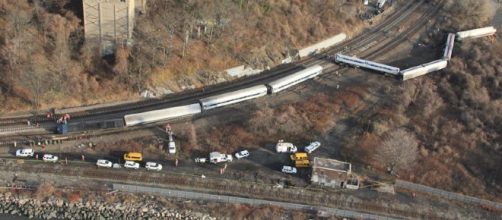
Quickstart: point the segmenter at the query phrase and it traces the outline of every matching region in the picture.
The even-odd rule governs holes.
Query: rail
[[[224,203],[237,204],[247,204],[256,206],[261,205],[270,205],[277,206],[288,209],[296,209],[306,211],[320,211],[341,217],[360,219],[372,219],[393,220],[398,218],[387,217],[387,216],[377,215],[342,209],[327,207],[306,205],[297,203],[281,202],[271,200],[257,199],[241,197],[222,195],[213,194],[171,189],[145,186],[113,183],[113,190],[123,191],[133,193],[145,193],[185,199],[189,199],[204,200]]]
[[[396,180],[395,186],[399,188],[405,189],[409,190],[428,194],[445,198],[449,200],[459,201],[465,203],[474,205],[478,205],[486,207],[491,207],[502,210],[502,203],[487,200],[465,195],[458,193],[450,192],[443,190],[431,187],[402,180]]]

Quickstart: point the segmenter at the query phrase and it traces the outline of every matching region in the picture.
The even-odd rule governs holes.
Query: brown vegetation
[[[263,68],[275,64],[298,48],[343,31],[358,29],[353,26],[360,23],[357,17],[359,4],[342,1],[283,1],[279,0],[269,1],[198,0],[172,1],[156,0],[148,1],[147,14],[138,17],[134,37],[135,45],[131,48],[118,47],[114,58],[108,59],[101,59],[97,46],[84,41],[79,2],[64,0],[31,1],[25,0],[6,0],[0,2],[0,83],[0,100],[7,104],[1,110],[35,109],[95,103],[113,99],[121,99],[133,96],[145,88],[161,86],[177,91],[189,85],[199,86],[221,81],[222,77],[217,72],[242,63]]]
[[[495,13],[496,7],[491,0],[447,0],[445,8],[447,13],[446,15],[448,18],[445,23],[441,24],[445,27],[454,28],[455,30],[459,30],[470,29],[480,27],[490,23]]]
[[[190,129],[181,132],[180,136],[186,137],[191,150],[207,152],[215,150],[225,152],[232,152],[242,148],[256,148],[286,138],[291,141],[298,142],[310,141],[315,138],[325,135],[336,125],[336,121],[344,117],[347,112],[356,112],[362,110],[363,101],[366,97],[366,89],[358,86],[348,90],[340,90],[335,93],[317,94],[306,101],[283,105],[273,108],[266,106],[261,107],[254,112],[246,119],[239,122],[228,125],[215,127],[208,129],[200,129],[196,130]]]
[[[35,192],[34,197],[41,201],[53,195],[56,191],[56,189],[53,184],[49,183],[41,183]]]
[[[502,177],[497,171],[501,160],[502,127],[498,122],[502,121],[502,95],[501,91],[502,67],[502,45],[489,38],[480,38],[475,40],[456,43],[453,58],[443,72],[405,82],[405,87],[389,87],[385,94],[392,94],[388,105],[383,103],[377,107],[375,115],[371,117],[370,132],[349,139],[350,141],[359,140],[358,144],[365,150],[364,155],[378,154],[375,150],[384,143],[373,137],[380,137],[390,130],[404,127],[413,134],[419,142],[417,165],[413,167],[414,173],[401,173],[400,177],[428,185],[472,195],[482,195],[490,199],[496,199],[502,192]],[[450,1],[447,5],[445,12],[448,19],[438,25],[449,31],[456,31],[487,26],[492,16],[491,2],[486,0],[479,1]],[[365,162],[364,158],[361,162],[379,167],[374,161]],[[366,126],[366,122],[362,120],[360,126]],[[441,36],[435,36],[431,39],[441,39]]]
[[[412,134],[407,131],[403,129],[398,129],[388,133],[384,141],[377,147],[375,156],[375,160],[379,161],[379,163],[385,164],[387,170],[392,174],[396,174],[398,170],[405,170],[413,167],[415,162],[418,155],[418,143],[416,139]]]

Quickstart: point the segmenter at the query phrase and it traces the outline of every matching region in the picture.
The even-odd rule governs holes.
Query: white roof
[[[208,97],[200,99],[200,101],[204,107],[209,106],[215,105],[216,104],[225,105],[234,103],[257,97],[258,96],[262,96],[267,94],[267,87],[263,85],[256,85],[258,86],[254,86],[247,88],[241,89],[239,90],[226,93]]]
[[[125,115],[124,118],[126,126],[131,126],[150,123],[171,119],[200,113],[201,111],[200,105],[197,103],[193,104],[168,108],[157,110],[145,112],[134,114]]]
[[[278,92],[284,89],[299,83],[305,80],[313,77],[312,75],[316,76],[321,73],[323,69],[321,65],[316,65],[311,67],[310,67],[292,74],[281,78],[276,80],[269,83],[268,84],[274,91],[272,92]],[[306,79],[301,79],[304,78]]]

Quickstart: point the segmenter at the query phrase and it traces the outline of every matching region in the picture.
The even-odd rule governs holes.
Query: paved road
[[[322,211],[336,216],[360,219],[375,219],[390,220],[395,218],[347,210],[324,207],[318,207],[294,203],[280,202],[268,200],[244,198],[244,197],[229,196],[195,192],[153,187],[147,187],[145,186],[121,184],[113,183],[113,190],[137,193],[149,193],[157,195],[180,198],[189,199],[206,200],[218,202],[230,203],[234,204],[238,203],[242,204],[259,205],[272,205],[282,207],[288,209],[297,209],[307,211]]]

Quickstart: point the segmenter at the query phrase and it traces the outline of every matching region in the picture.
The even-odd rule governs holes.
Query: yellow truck
[[[307,153],[299,152],[301,153],[295,153],[291,155],[290,156],[290,157],[294,164],[296,168],[309,167],[310,165],[310,161],[309,161]]]
[[[129,152],[125,154],[124,155],[124,160],[127,161],[141,161],[143,160],[142,153],[136,152]]]
[[[291,160],[293,161],[304,160],[308,160],[308,156],[307,153],[299,152],[300,153],[295,153],[290,155]]]

